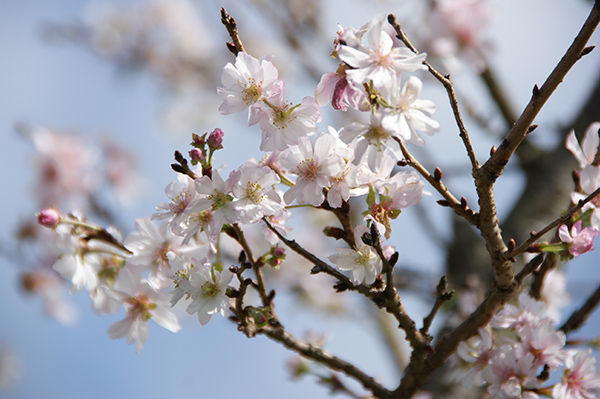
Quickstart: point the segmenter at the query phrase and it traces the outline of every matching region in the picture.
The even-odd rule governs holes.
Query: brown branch
[[[420,330],[422,334],[428,334],[429,329],[433,320],[439,309],[443,304],[452,299],[454,292],[447,292],[447,285],[448,285],[446,277],[442,276],[436,289],[436,300],[432,309],[429,315],[424,318],[423,322],[423,326]]]
[[[472,169],[475,170],[479,168],[479,163],[475,155],[466,127],[464,126],[458,105],[458,102],[452,81],[449,75],[445,76],[441,74],[426,61],[422,62],[428,69],[431,74],[443,85],[446,90],[456,123],[459,129],[459,135],[462,140],[472,165]],[[417,50],[408,39],[402,30],[396,18],[393,14],[388,14],[388,21],[396,31],[398,39],[402,41],[408,48],[416,54],[419,54]]]
[[[198,177],[189,167],[188,161],[183,156],[179,151],[175,151],[174,156],[176,163],[171,164],[171,168],[176,172],[189,176],[193,180],[197,179]]]
[[[237,24],[234,18],[229,15],[225,9],[226,8],[221,8],[221,21],[226,28],[228,33],[232,40],[232,42],[227,42],[226,44],[229,50],[236,56],[240,52],[245,52],[244,48],[238,33]]]
[[[267,307],[272,306],[270,297],[267,292],[265,283],[261,268],[253,258],[252,252],[244,235],[243,232],[237,223],[234,223],[232,226],[235,232],[236,236],[235,238],[242,247],[251,265],[257,280],[256,286],[262,302],[263,306]]]
[[[480,176],[484,174],[493,182],[499,177],[510,158],[519,145],[525,138],[535,118],[545,103],[573,66],[584,54],[586,44],[600,21],[600,3],[596,1],[587,19],[573,42],[557,65],[540,88],[535,84],[530,101],[501,144],[479,171]]]
[[[477,228],[479,225],[479,214],[468,207],[464,198],[460,201],[456,199],[448,189],[442,182],[441,177],[441,170],[436,169],[436,174],[433,175],[414,158],[400,139],[393,137],[394,139],[399,145],[407,164],[417,171],[420,175],[424,177],[429,184],[441,194],[445,201],[438,201],[439,205],[451,207],[456,213],[464,218],[471,224]]]
[[[591,312],[597,307],[600,302],[600,285],[595,291],[578,310],[575,311],[569,318],[560,328],[565,334],[577,329],[584,323]]]
[[[569,210],[546,226],[538,232],[531,232],[529,238],[513,250],[507,251],[502,254],[503,259],[510,259],[526,251],[529,246],[539,240],[544,235],[558,226],[566,222],[587,203],[591,201],[600,194],[600,187],[584,199],[580,200],[577,205],[573,206]]]
[[[391,392],[378,383],[371,377],[353,365],[330,354],[324,351],[320,348],[298,340],[280,325],[268,326],[261,329],[260,333],[264,334],[270,338],[282,344],[292,350],[307,358],[328,366],[330,369],[339,371],[361,383],[363,387],[373,393],[375,397],[382,399],[390,398]]]
[[[523,279],[540,265],[544,258],[544,254],[540,254],[530,261],[523,270],[514,280],[514,284],[505,289],[497,285],[493,286],[485,299],[467,319],[452,331],[441,337],[425,361],[425,366],[418,370],[413,369],[412,360],[407,369],[405,376],[393,394],[393,399],[407,399],[413,396],[419,387],[426,383],[433,373],[444,364],[450,355],[455,352],[459,343],[468,339],[477,334],[478,329],[488,324],[497,311],[513,297],[520,290]]]

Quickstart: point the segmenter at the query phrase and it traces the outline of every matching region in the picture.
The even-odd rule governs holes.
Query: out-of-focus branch
[[[278,342],[295,352],[309,359],[313,360],[330,368],[330,369],[340,371],[359,382],[376,397],[382,399],[390,398],[391,392],[377,382],[371,377],[353,365],[330,354],[322,350],[322,349],[296,339],[293,335],[288,332],[279,324],[274,326],[268,325],[260,330],[261,333]]]
[[[577,329],[584,323],[591,312],[597,307],[600,302],[600,286],[590,295],[584,304],[569,317],[569,319],[559,328],[566,334]]]

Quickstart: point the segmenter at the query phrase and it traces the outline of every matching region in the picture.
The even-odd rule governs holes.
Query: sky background
[[[163,188],[175,178],[169,167],[174,149],[186,151],[192,129],[184,128],[167,131],[160,117],[165,101],[154,81],[144,74],[121,75],[108,63],[70,43],[47,43],[40,37],[43,23],[78,20],[89,2],[79,0],[43,1],[1,0],[0,5],[0,177],[2,184],[0,228],[0,345],[9,345],[20,360],[21,378],[9,392],[0,392],[0,398],[127,398],[208,398],[212,397],[283,398],[329,397],[326,390],[309,377],[300,382],[290,381],[285,365],[291,354],[262,336],[248,340],[229,322],[217,316],[202,329],[195,318],[180,319],[183,329],[175,335],[151,323],[148,342],[139,354],[123,340],[111,341],[105,333],[109,326],[122,317],[122,313],[98,318],[90,309],[86,293],[75,293],[72,299],[79,310],[79,321],[69,328],[44,315],[38,298],[24,297],[16,285],[21,265],[15,255],[14,230],[19,221],[33,217],[36,210],[30,198],[33,180],[30,166],[33,147],[14,132],[16,122],[75,130],[91,138],[107,132],[136,153],[143,177],[149,182],[148,189],[133,209],[123,212],[124,225],[131,226],[134,219],[151,215],[156,205],[164,201]],[[495,47],[491,63],[504,83],[517,110],[527,103],[534,83],[540,85],[574,37],[592,5],[584,0],[522,2],[514,0],[494,3],[497,11],[488,34]],[[333,318],[301,309],[289,296],[278,297],[278,311],[291,315],[283,324],[300,337],[308,327],[317,331],[332,330],[328,350],[360,365],[392,387],[392,366],[382,354],[384,350],[370,327],[351,318]],[[535,122],[542,126],[560,126],[576,110],[600,65],[600,54],[597,50],[578,63]],[[232,150],[225,161],[233,169],[250,156],[258,157],[258,134],[228,135],[240,120],[225,121],[218,118],[215,102],[206,126],[198,126],[192,131],[203,132],[220,125],[226,132],[225,148]],[[322,17],[332,39],[338,24],[359,27],[378,12],[397,12],[386,1],[346,8],[343,1],[331,1]],[[569,289],[578,296],[594,290],[598,280],[598,253],[591,253],[572,265]],[[404,261],[431,266],[440,260],[440,253],[428,252],[409,229],[396,238]],[[429,155],[448,166],[464,152],[455,134],[438,135]],[[500,214],[509,207],[520,182],[515,175],[497,187]],[[207,1],[200,3],[202,11],[217,18],[220,6],[226,6],[243,27],[245,14],[236,15],[231,2]],[[444,124],[450,114],[438,90],[424,90],[423,98],[433,98],[440,107],[435,117]],[[466,76],[456,76],[455,83],[462,92],[482,92],[476,82]],[[488,138],[472,138],[480,155],[488,152],[493,142]],[[447,230],[448,213],[438,207],[432,211]],[[425,310],[420,303],[408,301],[407,308],[414,315]],[[597,320],[581,332],[582,336],[591,335],[598,325]],[[314,86],[297,88],[298,96],[312,94]],[[458,178],[451,183],[459,189],[473,190]],[[550,133],[542,140],[549,146],[553,141]],[[431,206],[437,198],[434,194],[424,205]],[[597,32],[590,44],[600,45]],[[417,220],[407,211],[407,220]]]

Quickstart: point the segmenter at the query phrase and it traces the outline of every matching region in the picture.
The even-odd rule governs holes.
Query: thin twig
[[[330,354],[324,351],[320,348],[298,340],[291,334],[285,330],[280,324],[276,326],[269,326],[262,328],[260,332],[266,335],[270,338],[282,344],[292,350],[307,358],[328,366],[330,369],[340,371],[359,382],[368,390],[374,394],[377,398],[386,399],[390,397],[391,393],[390,391],[378,383],[371,377],[353,365]]]
[[[221,8],[221,21],[226,28],[232,40],[232,43],[228,42],[226,44],[229,50],[236,56],[240,52],[245,52],[244,48],[238,33],[237,24],[234,18],[229,15],[225,9],[226,8]]]
[[[559,328],[566,334],[577,329],[584,323],[591,312],[597,307],[600,302],[600,285],[591,296],[590,295],[584,304],[569,317],[569,319]]]
[[[433,320],[439,309],[443,304],[452,299],[454,292],[447,292],[447,285],[448,285],[446,277],[442,276],[436,288],[436,300],[429,315],[424,318],[423,322],[423,326],[420,330],[422,334],[428,334],[429,329]]]
[[[544,235],[558,226],[566,222],[587,203],[593,200],[600,194],[600,187],[584,199],[580,200],[577,204],[571,208],[566,212],[539,231],[530,233],[530,237],[512,251],[507,251],[502,254],[503,259],[510,259],[526,251],[529,246],[539,240]]]
[[[458,102],[452,81],[449,75],[445,76],[442,75],[425,60],[423,63],[428,69],[431,74],[443,85],[446,90],[456,123],[459,129],[459,135],[462,140],[472,165],[472,169],[475,170],[479,168],[479,163],[475,155],[466,127],[464,126],[458,105]],[[388,21],[396,31],[398,39],[399,39],[412,51],[416,54],[420,54],[408,39],[402,30],[396,18],[393,14],[388,14]]]
[[[471,224],[477,228],[479,225],[479,214],[468,207],[465,200],[460,201],[454,197],[447,187],[442,183],[441,172],[438,178],[434,176],[414,158],[400,139],[393,137],[394,139],[399,145],[407,164],[417,171],[420,175],[424,177],[430,185],[440,193],[445,200],[445,202],[437,202],[441,205],[450,207],[459,215],[463,217]]]
[[[267,307],[272,306],[271,301],[267,292],[265,283],[261,268],[254,259],[252,253],[251,249],[248,244],[243,232],[237,223],[234,223],[232,226],[235,231],[236,235],[236,239],[246,254],[247,258],[251,265],[257,280],[257,290],[260,296],[263,306]]]
[[[501,144],[480,169],[480,175],[484,174],[493,181],[498,178],[514,152],[527,135],[529,129],[540,110],[576,62],[585,54],[584,49],[595,29],[600,22],[600,2],[596,1],[587,19],[571,45],[541,87],[534,85],[532,96],[529,103],[510,130]]]
[[[310,252],[305,249],[294,240],[290,240],[286,238],[270,224],[266,218],[263,219],[269,229],[277,235],[279,239],[295,252],[306,259],[315,266],[311,269],[311,274],[322,272],[332,276],[344,284],[345,288],[351,290],[356,290],[365,294],[369,292],[370,288],[363,284],[356,286],[351,282],[349,278],[339,271],[320,259]]]

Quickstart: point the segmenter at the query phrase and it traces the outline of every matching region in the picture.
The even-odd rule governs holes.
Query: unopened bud
[[[43,225],[43,226],[51,228],[55,227],[58,223],[60,219],[60,213],[56,209],[52,208],[45,208],[36,215],[39,224]]]
[[[193,148],[193,149],[189,151],[189,155],[191,159],[192,164],[195,165],[204,159],[204,156],[201,150],[197,148]]]
[[[208,137],[207,141],[210,148],[214,149],[218,149],[222,148],[222,143],[224,134],[222,130],[218,128],[216,128],[216,129],[212,131]]]

